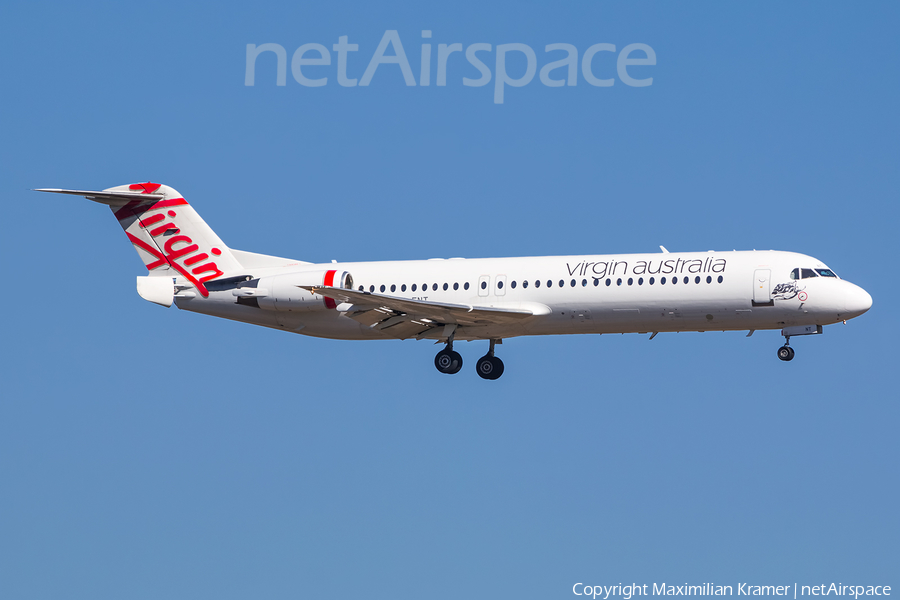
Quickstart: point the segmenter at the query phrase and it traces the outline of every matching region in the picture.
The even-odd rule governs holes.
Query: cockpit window
[[[800,279],[800,268],[796,268],[791,271],[790,275],[790,279],[792,280],[796,280]]]
[[[803,268],[801,271],[802,278],[804,279],[817,277],[818,276],[814,270],[813,269],[809,269]]]
[[[837,278],[837,276],[834,272],[829,269],[815,269],[815,270],[820,276],[827,277],[832,277]]]

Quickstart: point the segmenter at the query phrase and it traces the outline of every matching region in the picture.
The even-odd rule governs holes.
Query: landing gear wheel
[[[504,370],[504,364],[500,358],[495,356],[490,359],[494,366],[494,371],[492,379],[496,380],[503,374]]]
[[[439,372],[447,374],[453,374],[457,373],[461,370],[463,361],[461,355],[453,350],[446,349],[441,351],[436,355],[434,360],[435,366]]]
[[[791,361],[795,355],[795,351],[789,346],[783,346],[778,349],[777,354],[779,359],[783,361]]]
[[[449,374],[455,374],[459,372],[462,368],[463,364],[463,360],[460,354],[455,351],[450,351],[453,361],[453,365],[454,365],[448,373]]]
[[[487,380],[496,380],[503,374],[504,368],[503,362],[498,357],[487,355],[480,358],[476,365],[476,369],[479,376]]]

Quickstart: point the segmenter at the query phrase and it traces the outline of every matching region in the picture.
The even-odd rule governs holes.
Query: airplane
[[[150,181],[95,191],[47,188],[36,191],[78,195],[110,207],[150,274],[137,277],[137,294],[153,303],[310,336],[346,340],[427,339],[446,346],[433,359],[438,372],[452,375],[462,370],[463,358],[454,348],[455,341],[487,340],[489,351],[476,362],[476,371],[484,380],[497,380],[505,369],[494,348],[505,339],[529,335],[649,333],[652,340],[659,332],[749,330],[780,330],[786,342],[776,351],[779,359],[790,362],[795,356],[790,337],[821,334],[825,325],[846,321],[866,313],[873,301],[864,289],[840,278],[820,260],[802,254],[781,251],[669,252],[661,245],[661,253],[605,255],[466,259],[462,258],[317,264],[229,248],[175,189]]]

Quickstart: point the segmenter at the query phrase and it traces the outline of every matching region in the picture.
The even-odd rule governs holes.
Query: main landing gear
[[[499,358],[494,355],[495,344],[501,340],[491,339],[488,353],[477,361],[476,366],[476,370],[479,376],[487,380],[496,380],[503,374],[504,368],[503,362]],[[460,354],[453,350],[453,341],[452,336],[447,343],[446,348],[437,353],[434,360],[435,366],[439,372],[447,374],[454,374],[459,372],[462,368],[463,360]]]
[[[479,376],[487,380],[496,380],[503,374],[504,368],[503,362],[499,358],[494,355],[495,344],[498,340],[491,339],[488,353],[477,361],[476,366],[476,370]]]
[[[790,361],[795,357],[795,353],[794,349],[789,346],[789,342],[790,336],[785,336],[785,342],[784,346],[780,347],[777,352],[778,358],[783,361]]]
[[[439,372],[447,374],[453,374],[457,373],[461,370],[463,362],[461,355],[457,352],[453,351],[452,346],[452,339],[445,349],[437,353],[434,360],[435,366]]]

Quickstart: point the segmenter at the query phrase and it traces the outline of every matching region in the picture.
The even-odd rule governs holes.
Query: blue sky
[[[0,596],[7,598],[408,598],[570,598],[573,583],[823,583],[899,585],[898,442],[895,249],[898,208],[899,9],[891,3],[468,3],[443,4],[163,3],[6,3],[0,9],[5,51],[0,59],[0,172],[6,228],[0,242],[4,273],[0,417]],[[768,248],[809,253],[873,294],[874,306],[866,316],[793,343],[798,357],[788,365],[777,360],[778,332],[640,335],[513,338],[499,348],[507,370],[498,382],[480,381],[472,368],[486,343],[459,344],[466,364],[458,376],[439,375],[431,363],[437,347],[425,342],[337,342],[296,336],[150,305],[135,294],[134,279],[144,268],[106,208],[83,199],[30,193],[36,187],[102,188],[149,179],[176,187],[231,247],[312,261],[565,254]],[[526,44],[536,51],[538,69],[549,61],[544,45],[651,45],[658,64],[632,68],[650,87],[575,85],[506,87],[503,105],[493,103],[494,86],[464,87],[478,72],[454,54],[445,87],[406,86],[397,66],[382,65],[367,88],[338,86],[335,65],[307,68],[330,79],[324,87],[276,86],[274,60],[258,62],[256,86],[244,86],[246,44],[280,43],[289,55],[304,43],[356,43],[347,74],[359,79],[386,30],[397,30],[417,78],[422,30],[432,30],[431,44]],[[599,72],[616,77],[611,53],[593,63]],[[510,56],[509,73],[524,72],[522,56]]]

